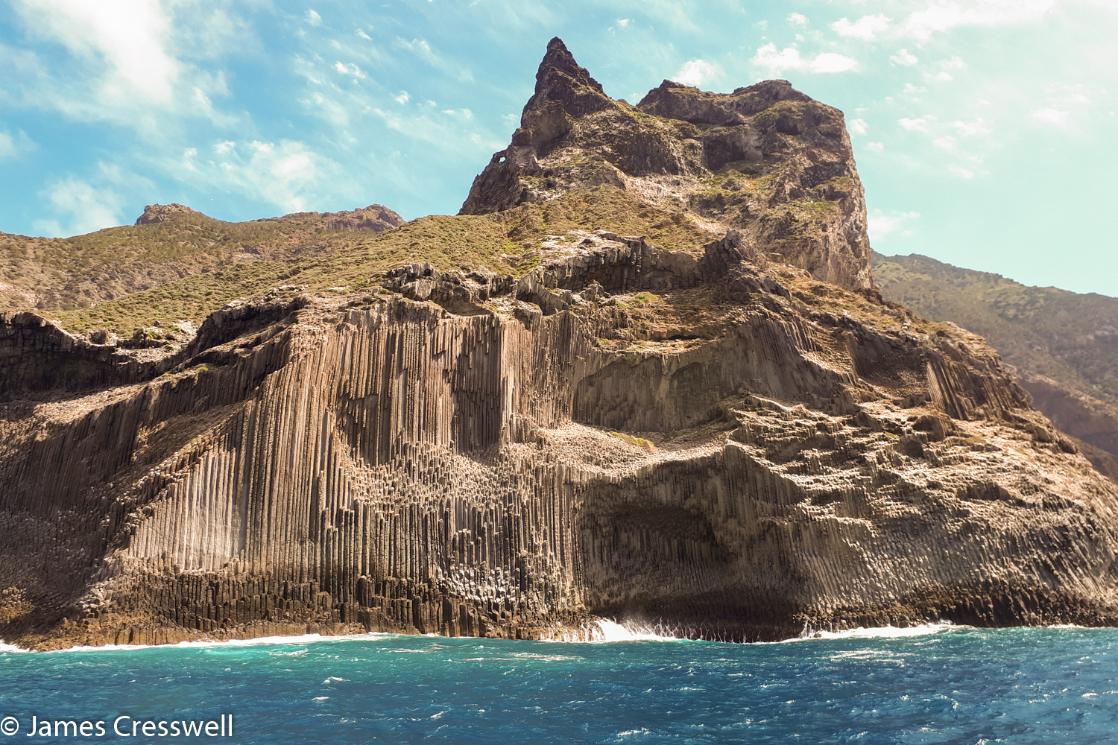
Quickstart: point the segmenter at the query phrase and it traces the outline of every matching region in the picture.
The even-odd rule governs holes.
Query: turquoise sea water
[[[78,742],[81,738],[25,736],[32,719],[102,721],[107,736],[84,741],[113,741],[113,719],[124,714],[135,720],[208,719],[231,713],[235,725],[230,742],[249,743],[806,743],[1118,743],[1118,630],[1056,629],[927,629],[920,634],[873,633],[775,644],[745,645],[687,641],[632,641],[605,643],[546,643],[376,635],[354,639],[49,653],[0,652],[0,717],[15,717],[22,731],[0,742]]]

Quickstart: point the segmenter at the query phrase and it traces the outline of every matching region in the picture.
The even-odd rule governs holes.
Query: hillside
[[[154,208],[142,224],[69,240],[75,245],[11,239],[25,265],[4,275],[35,304],[0,314],[0,639],[34,648],[368,631],[530,638],[587,638],[603,617],[654,623],[679,636],[749,641],[790,638],[806,630],[943,621],[984,625],[1118,622],[1118,486],[1104,478],[1030,402],[1001,358],[979,336],[883,301],[871,285],[866,206],[841,112],[774,80],[716,95],[666,81],[635,106],[610,98],[559,39],[550,41],[512,143],[481,170],[457,216],[430,216],[374,232],[316,215],[229,226],[178,206]],[[254,257],[195,272],[209,252],[235,251],[252,231],[270,231]],[[82,251],[96,251],[110,289],[87,295],[66,289],[90,262]],[[158,277],[144,286],[138,266]]]
[[[116,227],[66,239],[36,238],[0,233],[0,311],[32,310],[63,319],[76,331],[90,331],[99,325],[112,332],[129,334],[142,325],[160,322],[170,330],[177,321],[197,322],[258,280],[268,285],[298,262],[357,246],[404,222],[396,213],[378,205],[340,213],[298,213],[275,218],[236,223],[221,221],[180,205],[149,205],[133,226]],[[127,316],[116,308],[152,304],[150,314]],[[163,296],[156,289],[166,285],[175,287]]]
[[[907,306],[926,318],[954,322],[988,339],[1019,372],[1023,383],[1041,409],[1063,430],[1081,441],[1098,468],[1118,479],[1118,345],[1118,299],[1095,294],[1078,294],[1054,288],[1028,287],[998,275],[957,268],[922,256],[874,256],[874,277],[884,297]]]

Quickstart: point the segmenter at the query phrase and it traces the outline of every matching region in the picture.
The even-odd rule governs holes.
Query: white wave
[[[194,640],[162,645],[144,644],[126,644],[82,645],[56,650],[47,650],[42,653],[51,654],[78,652],[112,652],[154,649],[227,648],[302,644],[313,643],[367,641],[372,639],[407,635],[378,632],[370,632],[363,634],[331,635],[313,634],[259,637],[246,639],[216,640]],[[33,652],[35,651],[0,642],[0,653],[9,652]]]
[[[653,627],[629,622],[619,622],[609,619],[599,619],[594,622],[594,627],[591,631],[591,642],[607,643],[643,641],[669,641],[673,642],[682,641],[678,638],[660,633]]]
[[[799,637],[786,640],[782,643],[816,640],[861,639],[902,638],[916,637],[936,634],[950,630],[962,628],[946,621],[941,621],[909,626],[860,627],[838,631],[815,631],[807,630]]]

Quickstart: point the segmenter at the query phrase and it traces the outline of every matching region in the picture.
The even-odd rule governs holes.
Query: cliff
[[[265,262],[243,276],[246,299],[210,313],[191,340],[147,347],[105,343],[65,330],[67,320],[97,314],[120,336],[173,308],[145,291],[54,320],[27,312],[0,319],[0,639],[36,647],[227,638],[291,632],[377,630],[522,637],[589,635],[596,615],[660,623],[680,634],[744,640],[787,638],[807,628],[944,620],[981,624],[1117,621],[1118,487],[1100,476],[1030,403],[1005,366],[981,339],[950,325],[928,323],[870,291],[860,190],[845,134],[827,134],[842,118],[777,82],[722,96],[664,85],[633,110],[641,128],[686,128],[679,175],[629,165],[624,142],[594,150],[577,118],[629,110],[607,98],[558,41],[551,42],[515,143],[480,175],[461,216],[419,219],[334,251],[296,258],[275,276]],[[799,133],[765,130],[781,147],[762,151],[758,173],[718,171],[726,181],[799,184],[821,162],[852,179],[833,207],[805,209],[795,242],[764,238],[769,210],[796,212],[795,199],[751,196],[729,210],[707,208],[691,189],[711,172],[713,143],[763,126],[755,118],[792,101]],[[533,112],[557,100],[570,127],[547,154],[531,141],[540,126]],[[564,172],[547,159],[577,140],[584,158]],[[730,109],[743,118],[700,128],[682,115],[711,119]],[[679,200],[652,188],[678,182]],[[619,183],[593,177],[613,167]]]
[[[997,275],[958,268],[921,256],[874,256],[875,276],[884,296],[906,305],[929,318],[954,322],[986,337],[1017,370],[1021,382],[1033,398],[1035,405],[1073,439],[1099,470],[1118,481],[1118,374],[1113,363],[1118,357],[1118,299],[1095,294],[1079,294],[1053,288],[1029,287]]]
[[[718,230],[736,229],[750,248],[805,269],[818,277],[853,289],[871,286],[865,201],[841,111],[810,99],[783,81],[766,81],[722,96],[668,81],[647,94],[635,107],[605,95],[600,84],[577,62],[559,39],[552,39],[537,74],[535,91],[508,148],[497,153],[475,181],[461,211],[464,215],[489,212],[532,201],[545,201],[574,188],[606,184],[631,191],[656,204],[680,204]]]

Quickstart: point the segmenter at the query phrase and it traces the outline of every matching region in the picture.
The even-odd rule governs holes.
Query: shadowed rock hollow
[[[928,324],[870,291],[864,204],[840,114],[776,81],[719,96],[665,83],[634,108],[608,98],[557,39],[550,44],[520,129],[475,182],[463,211],[446,230],[504,230],[489,250],[501,257],[528,241],[532,250],[514,271],[495,271],[490,257],[448,268],[410,262],[358,278],[355,292],[275,291],[225,308],[206,319],[190,342],[155,354],[94,343],[32,313],[7,314],[0,327],[0,638],[38,647],[360,629],[528,637],[590,634],[595,615],[659,623],[682,634],[746,640],[792,637],[806,628],[949,620],[979,624],[1116,622],[1117,491],[1042,417],[984,341],[952,326]],[[363,252],[412,240],[418,221],[390,230]]]

